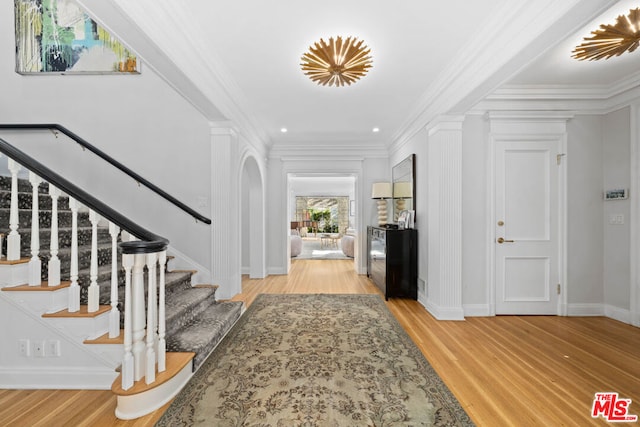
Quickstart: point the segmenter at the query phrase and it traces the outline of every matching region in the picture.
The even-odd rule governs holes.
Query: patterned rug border
[[[430,377],[431,384],[430,390],[442,406],[448,409],[449,414],[453,416],[458,424],[462,426],[473,426],[474,424],[459,402],[423,354],[386,305],[383,298],[374,294],[327,294],[323,293],[309,294],[273,294],[263,293],[256,296],[252,304],[248,307],[228,333],[194,374],[185,387],[181,390],[165,413],[155,426],[176,425],[174,420],[165,420],[172,417],[172,412],[179,412],[180,408],[189,403],[193,393],[191,389],[197,386],[207,374],[211,364],[215,362],[216,355],[220,353],[224,354],[226,348],[232,345],[245,324],[249,322],[253,315],[271,301],[275,300],[325,297],[369,301],[380,306],[380,312],[384,314],[389,326],[403,341],[414,360],[418,362],[423,372]]]

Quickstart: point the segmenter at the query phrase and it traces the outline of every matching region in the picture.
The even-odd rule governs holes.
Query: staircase
[[[109,313],[117,308],[120,319],[120,328],[124,328],[125,274],[122,251],[112,244],[121,241],[126,233],[111,234],[108,221],[102,220],[97,224],[97,273],[93,271],[99,288],[99,310],[94,314],[95,318],[88,327],[68,325],[79,316],[67,311],[69,284],[64,282],[45,298],[55,302],[34,304],[29,302],[34,289],[18,286],[27,282],[0,283],[0,304],[3,297],[16,310],[22,310],[45,330],[38,333],[30,332],[32,336],[54,337],[54,339],[39,339],[37,347],[30,342],[26,350],[22,338],[18,344],[6,343],[27,357],[19,359],[20,369],[25,370],[25,361],[33,361],[33,369],[46,370],[46,363],[55,361],[48,356],[66,357],[72,352],[87,353],[101,364],[101,374],[112,372],[114,383],[112,388],[119,396],[117,416],[128,419],[143,415],[163,405],[167,397],[151,396],[152,402],[127,399],[133,394],[144,393],[158,384],[145,387],[143,378],[128,392],[121,387],[117,371],[127,350],[122,331],[117,338],[108,338],[109,325],[108,320]],[[156,272],[156,284],[162,279],[165,287],[164,298],[166,352],[193,353],[190,370],[174,386],[170,394],[175,395],[191,372],[198,368],[241,315],[244,305],[240,302],[218,302],[215,297],[217,286],[191,283],[194,271],[171,271],[168,267]],[[89,218],[89,211],[80,210],[77,217],[78,273],[77,282],[80,288],[81,313],[86,314],[92,273],[92,224]],[[46,283],[48,276],[48,262],[51,256],[52,201],[47,183],[38,185],[39,228],[41,271],[41,280]],[[70,280],[71,270],[72,215],[68,197],[63,196],[58,199],[57,213],[58,223],[58,257],[60,261],[60,276],[62,281]],[[32,185],[27,179],[18,179],[18,230],[21,237],[20,262],[25,263],[31,256]],[[12,196],[12,177],[0,177],[0,233],[4,234],[2,253],[6,259]],[[112,302],[112,255],[116,252],[117,300]],[[30,312],[41,308],[43,319],[38,319]],[[175,357],[167,357],[167,371],[173,370],[171,364]],[[158,354],[158,340],[157,336],[147,347],[155,347]],[[148,283],[149,273],[145,266],[144,283]],[[87,388],[101,381],[87,380]],[[155,319],[158,336],[162,334]],[[71,319],[59,320],[68,314]],[[154,295],[157,302],[161,291]],[[149,298],[144,296],[146,308]],[[0,265],[0,269],[13,266]],[[46,347],[42,350],[39,343]]]

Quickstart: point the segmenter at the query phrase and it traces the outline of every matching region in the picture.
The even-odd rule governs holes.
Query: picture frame
[[[626,189],[609,189],[611,190],[606,190],[604,193],[604,197],[605,201],[620,200],[624,200],[628,198],[628,190]]]
[[[16,60],[16,72],[21,75],[74,74],[140,74],[140,65],[136,55],[91,18],[75,1],[65,0],[14,0]]]
[[[398,218],[397,225],[398,223],[398,228],[401,229],[409,228],[408,225],[408,219],[409,211],[407,210],[403,210],[398,214]]]

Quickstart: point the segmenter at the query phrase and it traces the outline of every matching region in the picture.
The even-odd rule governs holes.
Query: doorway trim
[[[495,166],[495,159],[496,141],[520,141],[553,140],[557,142],[557,152],[560,164],[557,177],[558,201],[557,215],[558,223],[558,267],[561,290],[558,301],[556,314],[560,316],[568,316],[567,253],[567,164],[568,160],[566,123],[573,115],[562,112],[491,112],[486,115],[489,121],[487,159],[487,220],[486,224],[487,238],[487,298],[490,316],[496,316],[496,247],[494,243],[497,237],[494,228],[496,194],[495,189],[496,179]]]

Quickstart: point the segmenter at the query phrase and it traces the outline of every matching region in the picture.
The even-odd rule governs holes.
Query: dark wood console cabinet
[[[391,229],[369,226],[367,230],[367,275],[381,290],[387,299],[391,297],[401,297],[417,299],[417,229]]]

